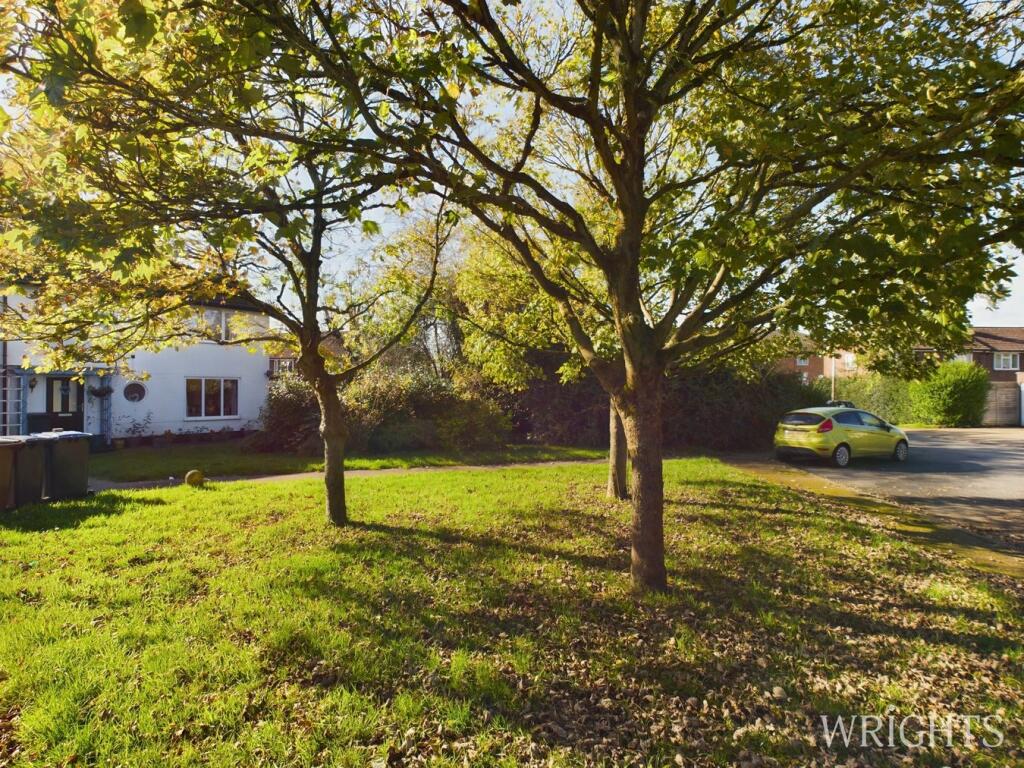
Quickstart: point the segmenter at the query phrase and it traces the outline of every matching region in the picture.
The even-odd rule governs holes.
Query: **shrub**
[[[785,412],[798,408],[822,405],[826,398],[812,386],[804,384],[793,374],[770,372],[752,380],[746,380],[727,370],[723,370],[690,378],[672,378],[667,382],[663,405],[664,440],[667,448],[697,447],[718,450],[755,450],[770,447],[776,424]]]
[[[261,411],[262,430],[248,439],[249,447],[257,451],[299,451],[305,453],[317,453],[320,449],[318,430],[319,424],[319,411],[314,394],[308,383],[297,374],[289,373],[274,378],[270,384],[266,401]]]
[[[836,383],[836,399],[851,401],[857,406],[873,413],[893,423],[899,424],[916,420],[910,394],[910,382],[894,377],[873,373],[837,378]],[[830,380],[821,378],[816,386],[827,396],[830,391]]]
[[[511,431],[511,421],[492,401],[473,395],[455,401],[447,412],[438,416],[436,420],[437,433],[443,447],[454,450],[463,450],[495,448],[505,444]]]
[[[665,382],[663,401],[663,436],[665,449],[706,448],[721,450],[754,450],[769,448],[777,421],[787,410],[824,404],[826,397],[791,374],[769,372],[749,382],[725,370],[686,378],[675,376]],[[517,396],[513,415],[518,425],[532,439],[591,447],[603,447],[608,445],[608,398],[591,375],[577,383],[562,385],[551,375]]]
[[[910,394],[916,419],[944,426],[977,426],[981,424],[984,415],[989,385],[988,373],[976,364],[959,361],[950,361],[940,365],[933,375],[926,379],[911,383]]]
[[[509,436],[510,422],[497,405],[482,392],[453,384],[429,373],[414,371],[397,371],[381,368],[364,374],[342,392],[349,427],[348,452],[393,453],[407,451],[441,449],[456,451],[497,447],[504,444]],[[289,375],[275,379],[271,384],[266,405],[261,413],[264,429],[249,441],[250,448],[260,451],[290,451],[315,454],[323,449],[318,433],[319,411],[311,389],[299,376]]]

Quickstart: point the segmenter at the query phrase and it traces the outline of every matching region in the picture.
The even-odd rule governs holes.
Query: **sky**
[[[978,299],[972,302],[969,307],[973,324],[977,326],[1024,326],[1024,254],[1018,254],[1016,265],[1017,276],[1010,285],[1010,295],[996,306],[991,308],[987,299]]]

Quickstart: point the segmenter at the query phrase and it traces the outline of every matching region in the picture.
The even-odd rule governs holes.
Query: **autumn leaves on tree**
[[[88,169],[91,193],[71,189],[62,209],[71,218],[135,216],[155,233],[176,232],[174,254],[195,252],[189,233],[214,225],[230,243],[203,241],[210,253],[231,252],[233,285],[271,306],[241,242],[259,247],[270,261],[282,247],[307,256],[277,259],[288,288],[309,304],[292,329],[310,378],[319,377],[319,292],[335,282],[315,267],[326,220],[354,222],[379,203],[420,206],[438,198],[475,219],[498,242],[497,254],[542,292],[580,359],[600,381],[620,418],[631,464],[632,574],[639,589],[665,588],[661,426],[662,379],[666,371],[740,353],[776,329],[813,329],[822,342],[873,348],[881,360],[904,353],[910,339],[927,338],[937,349],[954,347],[966,329],[965,302],[980,291],[996,292],[1009,272],[999,244],[1020,241],[1021,4],[867,0],[705,0],[548,3],[435,0],[422,3],[248,0],[86,2],[38,4],[8,29],[6,68],[23,78],[22,102],[65,121],[59,150],[69,166]],[[127,249],[104,242],[105,251],[131,263]],[[285,194],[301,177],[301,195]]]

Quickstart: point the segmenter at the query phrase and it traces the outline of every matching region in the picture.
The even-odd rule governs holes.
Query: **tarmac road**
[[[916,507],[932,516],[964,528],[996,536],[1017,548],[1024,549],[1024,428],[909,430],[910,458],[904,465],[885,459],[853,460],[845,470],[823,464],[800,464],[804,468],[851,489]]]

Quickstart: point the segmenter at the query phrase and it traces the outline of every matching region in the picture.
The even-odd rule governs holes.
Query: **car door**
[[[867,412],[858,412],[863,427],[865,438],[865,452],[874,455],[888,455],[895,449],[894,440],[891,431],[885,421],[878,417]]]
[[[833,420],[843,431],[844,439],[850,445],[852,456],[862,456],[870,453],[870,448],[867,440],[868,436],[863,426],[859,412],[852,411],[840,411],[832,415]]]

